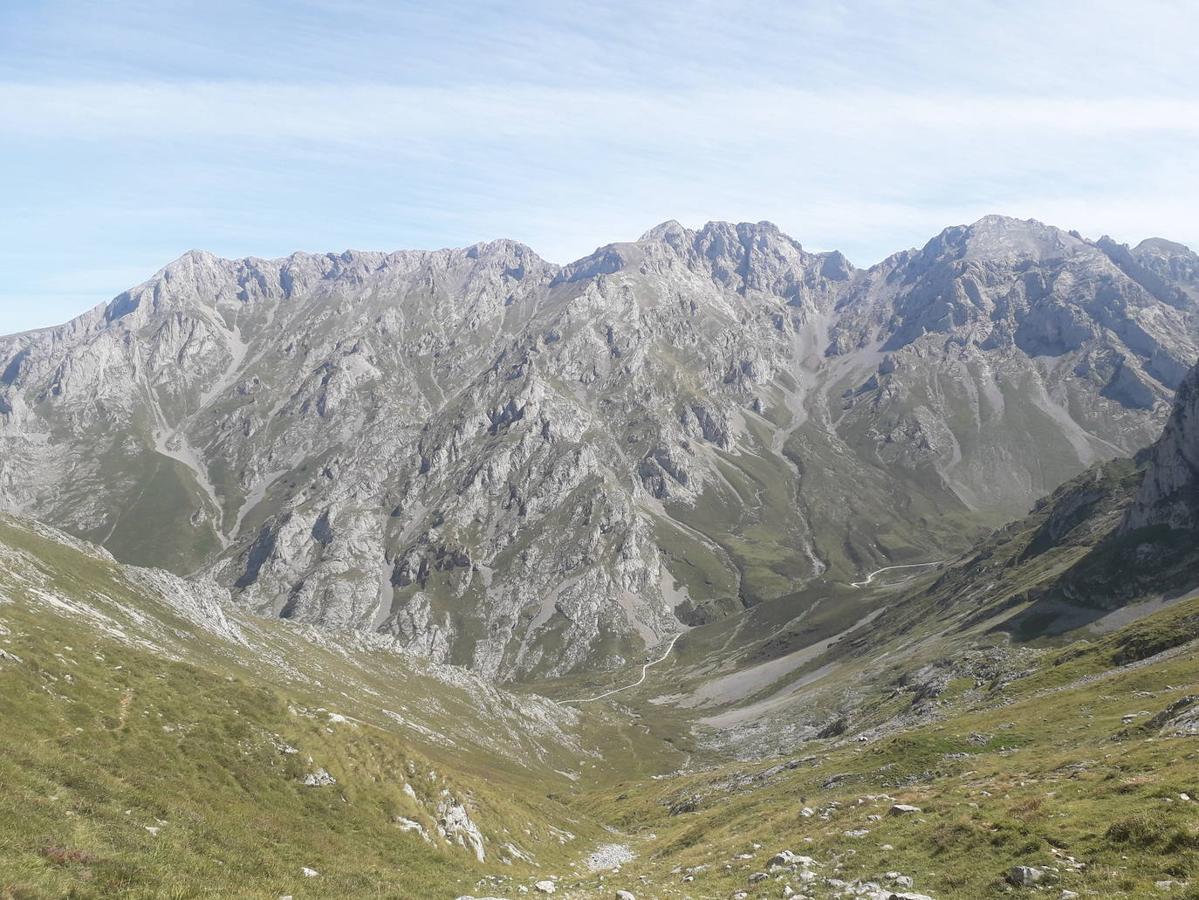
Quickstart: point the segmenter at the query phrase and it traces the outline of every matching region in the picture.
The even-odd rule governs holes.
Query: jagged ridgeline
[[[561,268],[511,240],[435,252],[353,253],[231,260],[191,251],[136,288],[62,327],[0,338],[0,504],[101,544],[122,561],[213,576],[252,610],[326,626],[383,632],[414,652],[507,680],[619,665],[669,633],[792,594],[819,579],[847,581],[883,565],[946,557],[1097,461],[1134,454],[1160,434],[1176,389],[1199,352],[1199,256],[1157,238],[1131,248],[1028,221],[989,217],[860,270],[838,253],[810,253],[770,224],[710,224],[695,232],[672,222]]]

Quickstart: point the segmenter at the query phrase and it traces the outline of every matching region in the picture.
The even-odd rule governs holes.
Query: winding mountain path
[[[851,586],[859,588],[868,586],[873,580],[877,576],[887,571],[901,569],[929,567],[939,565],[942,561],[935,561],[924,563],[887,566],[876,570],[868,575],[865,580],[851,583]]]
[[[622,687],[613,689],[592,697],[560,701],[564,703],[583,703],[594,702],[641,685],[645,680],[649,668],[662,662],[670,655],[678,639],[682,636],[684,632],[679,632],[672,637],[666,649],[660,657],[643,664],[640,678],[635,682]]]

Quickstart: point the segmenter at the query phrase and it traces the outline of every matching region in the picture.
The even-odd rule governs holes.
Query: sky
[[[281,256],[296,250],[438,248],[504,237],[522,240],[551,262],[569,262],[608,242],[633,239],[659,221],[772,221],[811,250],[841,249],[858,266],[923,243],[943,228],[999,212],[1132,242],[1159,235],[1199,248],[1199,7],[1190,0],[947,2],[741,2],[737,0],[670,2],[412,2],[373,0],[1,0],[0,31],[0,334],[60,323],[138,283],[190,248],[231,256]]]

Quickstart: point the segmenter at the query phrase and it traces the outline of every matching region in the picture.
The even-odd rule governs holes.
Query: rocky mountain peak
[[[1196,257],[1195,253],[1186,245],[1163,238],[1157,237],[1151,237],[1143,240],[1132,249],[1133,253],[1141,257],[1152,256],[1162,258],[1167,258],[1179,256],[1188,257]]]
[[[690,230],[672,219],[648,230],[636,242],[614,243],[600,248],[592,254],[564,267],[558,278],[559,282],[576,282],[617,273],[670,277],[672,272],[688,272],[706,281],[714,281],[723,289],[742,294],[757,293],[796,302],[822,282],[847,281],[854,269],[841,253],[811,254],[770,222],[749,223],[709,222],[698,230]]]
[[[1024,220],[1006,216],[991,214],[983,217],[970,225],[947,229],[932,244],[941,253],[965,259],[983,259],[993,262],[1012,263],[1021,260],[1034,260],[1040,262],[1058,259],[1086,250],[1087,243],[1077,236],[1034,219]]]
[[[667,242],[685,240],[690,240],[693,233],[676,220],[669,219],[645,231],[639,238],[638,242],[660,241]]]
[[[1136,247],[1130,248],[1105,235],[1095,245],[1124,273],[1160,301],[1181,310],[1192,312],[1199,310],[1199,256],[1184,245],[1159,238],[1151,238],[1141,241]]]
[[[392,290],[397,280],[424,279],[430,286],[441,285],[452,292],[474,285],[519,282],[527,278],[541,283],[557,275],[558,267],[542,259],[530,247],[517,241],[502,239],[460,248],[393,252],[345,250],[339,253],[295,252],[285,257],[225,259],[206,251],[192,250],[180,256],[142,284],[113,299],[106,316],[111,322],[147,305],[149,309],[193,308],[234,311],[254,301],[276,302],[318,290],[328,292],[342,288]]]

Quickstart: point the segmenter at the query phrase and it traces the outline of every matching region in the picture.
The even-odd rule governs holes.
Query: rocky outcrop
[[[1144,481],[1122,527],[1124,533],[1156,525],[1179,531],[1193,531],[1199,527],[1199,367],[1195,367],[1184,380],[1177,393],[1174,408],[1161,436],[1147,453]]]
[[[483,835],[462,804],[445,791],[437,806],[437,824],[438,832],[442,838],[472,852],[480,863],[484,862],[486,857]]]
[[[1132,453],[1156,436],[1185,368],[1199,351],[1192,298],[1194,268],[1183,249],[1153,241],[1125,250],[1036,223],[989,217],[861,271],[837,253],[810,253],[769,223],[713,223],[694,231],[671,221],[560,269],[510,240],[434,252],[299,254],[277,260],[230,260],[189,252],[137,287],[63,327],[0,339],[0,507],[37,516],[106,547],[122,561],[158,566],[229,589],[245,607],[301,622],[391,636],[415,653],[503,680],[623,664],[684,627],[787,593],[814,576],[845,578],[905,558],[929,558],[964,545],[970,528],[1017,512],[1094,460]]]

